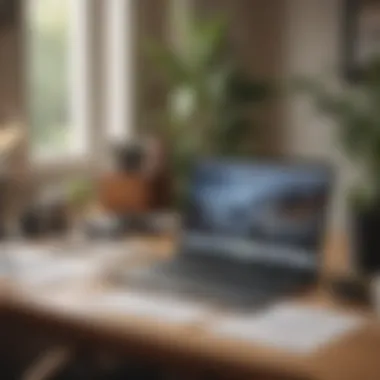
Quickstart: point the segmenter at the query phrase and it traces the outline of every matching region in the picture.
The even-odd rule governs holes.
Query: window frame
[[[76,42],[70,55],[70,67],[75,69],[71,70],[69,86],[71,118],[75,120],[73,125],[78,125],[73,134],[74,146],[62,155],[37,157],[33,152],[33,148],[29,142],[27,149],[27,154],[29,165],[34,172],[43,173],[69,172],[75,170],[83,170],[103,164],[107,159],[106,151],[112,143],[125,139],[132,138],[133,132],[134,108],[134,25],[133,4],[135,0],[109,0],[100,2],[92,0],[68,0],[80,8],[74,19],[71,35],[76,33],[80,38],[75,38]],[[23,6],[24,10],[23,15],[26,46],[26,65],[28,65],[29,48],[28,37],[30,30],[28,15],[28,7],[31,0],[26,0]],[[25,101],[27,110],[25,119],[30,120],[29,88]],[[28,66],[24,69],[28,76]]]

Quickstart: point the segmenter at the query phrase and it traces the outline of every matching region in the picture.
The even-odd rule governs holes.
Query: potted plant
[[[86,215],[85,215],[91,203],[94,199],[95,192],[94,185],[91,180],[87,179],[75,179],[68,183],[66,194],[67,203],[68,207],[68,211],[69,217],[71,221],[72,228],[79,228],[79,226],[83,221]]]
[[[174,192],[176,200],[180,202],[185,197],[189,168],[196,157],[203,155],[246,155],[253,154],[255,150],[255,125],[252,115],[256,105],[260,104],[268,96],[269,90],[267,83],[252,78],[242,69],[229,49],[228,27],[222,16],[193,21],[183,42],[186,49],[179,51],[151,41],[148,46],[148,54],[157,69],[160,78],[164,80],[169,89],[166,109],[153,112],[152,123],[156,128],[155,133],[160,135],[169,151],[167,153],[174,183]]]
[[[319,80],[307,79],[300,80],[301,88],[310,94],[317,108],[325,115],[337,122],[337,132],[343,150],[354,166],[360,170],[360,178],[350,192],[348,197],[352,218],[354,253],[354,258],[357,270],[363,274],[371,274],[380,270],[380,58],[374,58],[365,69],[362,76],[355,85],[348,88],[338,89]]]

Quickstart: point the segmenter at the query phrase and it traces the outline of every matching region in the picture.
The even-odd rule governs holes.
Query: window
[[[85,97],[86,78],[84,64],[86,56],[83,46],[86,42],[85,11],[86,0],[28,0],[27,15],[28,30],[27,41],[28,66],[27,67],[29,118],[30,123],[31,151],[34,158],[41,159],[56,158],[82,153],[85,148],[84,144],[86,140],[84,132],[86,128],[85,107]]]
[[[115,140],[128,136],[132,123],[132,33],[132,7],[137,4],[136,0],[109,0],[105,1],[83,0],[27,0],[27,48],[28,64],[27,68],[28,88],[28,98],[32,157],[39,162],[51,163],[52,161],[67,162],[67,158],[79,158],[99,156],[99,139],[105,146],[104,137]]]
[[[106,63],[105,84],[107,98],[106,99],[106,118],[105,122],[108,127],[108,135],[111,140],[117,140],[121,138],[127,138],[131,131],[133,120],[133,59],[131,59],[133,48],[133,32],[132,28],[133,18],[133,6],[139,0],[107,0],[107,5],[105,15],[105,22],[108,27],[105,32],[106,36],[106,50],[105,55],[108,59]]]

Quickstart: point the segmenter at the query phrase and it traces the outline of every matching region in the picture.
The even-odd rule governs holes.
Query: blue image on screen
[[[313,252],[319,248],[324,220],[324,214],[330,186],[330,172],[321,166],[263,164],[250,164],[218,162],[205,162],[196,169],[190,190],[189,199],[189,207],[185,216],[185,229],[190,241],[202,241],[202,238],[214,238],[216,243],[222,241],[251,241],[262,245],[269,244],[285,247],[302,249],[302,252]]]

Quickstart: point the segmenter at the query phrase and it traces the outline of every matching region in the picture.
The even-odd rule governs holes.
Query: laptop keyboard
[[[152,267],[136,269],[127,273],[126,280],[129,286],[137,287],[143,290],[168,293],[200,299],[231,306],[260,306],[285,293],[289,293],[297,282],[297,277],[291,272],[273,268],[253,267],[243,263],[232,263],[224,260],[190,257],[181,256],[180,258],[168,263]]]

